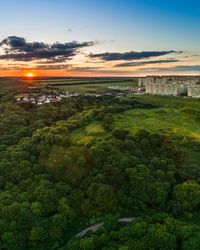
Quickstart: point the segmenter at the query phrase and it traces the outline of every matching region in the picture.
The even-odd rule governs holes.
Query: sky
[[[200,1],[196,0],[187,1],[183,0],[106,0],[7,0],[0,3],[0,76],[23,76],[31,72],[37,76],[135,76],[177,74],[200,74]]]

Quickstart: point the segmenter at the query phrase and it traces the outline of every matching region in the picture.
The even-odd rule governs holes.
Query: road
[[[94,232],[100,228],[104,226],[104,222],[101,222],[94,224],[84,229],[75,236],[76,237],[82,237],[84,236],[90,231]],[[121,223],[130,223],[135,219],[132,217],[128,217],[130,218],[122,218],[118,219],[118,222]]]

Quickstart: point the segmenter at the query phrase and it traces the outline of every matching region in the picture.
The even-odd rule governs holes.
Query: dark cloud
[[[168,63],[179,62],[179,60],[173,59],[165,59],[167,60],[162,60],[146,61],[130,62],[117,64],[113,67],[132,67],[141,66],[149,64],[157,64]]]
[[[65,64],[51,65],[42,65],[38,64],[38,65],[33,68],[33,69],[46,70],[66,70],[70,68],[71,66],[72,65]]]
[[[72,71],[77,72],[97,72],[101,69],[103,68],[101,67],[76,67],[72,66],[71,69]]]
[[[200,72],[200,65],[178,65],[180,66],[170,67],[166,67],[160,68],[162,67],[156,67],[139,69],[139,71],[146,72],[184,72],[193,71],[193,72],[195,71]]]
[[[9,70],[7,71],[16,70],[23,70],[28,69],[30,68],[25,66],[21,65],[23,66],[0,66],[0,70]]]
[[[0,66],[0,70],[66,70],[72,67],[71,66],[71,65],[66,64],[50,65],[37,64],[36,66],[30,67],[29,65],[23,64],[24,65],[11,64],[13,65],[5,66]]]
[[[10,51],[17,52],[32,52],[36,50],[47,49],[48,45],[41,42],[39,42],[27,43],[25,39],[21,37],[11,36],[5,39],[0,42],[0,47],[8,46],[6,48],[6,52],[9,53]]]
[[[111,76],[115,75],[122,76],[128,74],[126,73],[133,74],[133,71],[125,71],[113,70],[107,69],[100,67],[74,67],[70,68],[71,73],[72,72],[81,73],[93,73],[99,75],[104,75]]]
[[[117,73],[121,74],[123,73],[127,73],[127,71],[125,72],[119,72],[116,70],[108,70],[104,69],[101,67],[76,67],[70,64],[66,64],[50,65],[44,65],[38,64],[38,65],[33,68],[33,69],[48,70],[58,70],[60,69],[65,70],[69,70],[75,72],[87,72],[106,73]],[[200,71],[200,65],[195,65],[197,66],[180,66],[172,67],[166,68],[168,67],[158,68],[160,67],[153,68],[141,69],[141,71],[155,71],[164,72],[168,71],[172,72],[181,71]],[[128,71],[131,73],[133,73],[133,71]],[[15,68],[16,70],[16,67]]]
[[[106,61],[123,60],[135,60],[142,59],[146,58],[155,57],[166,55],[174,53],[182,53],[182,51],[176,51],[172,50],[170,51],[145,51],[139,52],[133,51],[122,53],[111,53],[107,52],[107,53],[94,54],[90,54],[90,58],[99,58]]]
[[[53,59],[43,60],[45,61],[41,60],[38,62],[43,65],[55,64],[59,63],[63,63],[63,58],[51,58]]]
[[[200,73],[200,65],[196,65],[192,66],[178,66],[174,67],[174,70],[177,71],[199,71]]]
[[[0,59],[3,59],[19,61],[28,61],[45,59],[52,60],[59,60],[63,62],[67,59],[69,59],[73,56],[76,55],[78,49],[94,45],[97,43],[92,41],[88,42],[84,42],[80,43],[75,41],[67,43],[60,43],[58,42],[53,44],[49,44],[41,42],[34,42],[30,43],[25,40],[24,38],[15,36],[10,36],[0,42],[0,46],[3,50],[3,54],[0,54]]]

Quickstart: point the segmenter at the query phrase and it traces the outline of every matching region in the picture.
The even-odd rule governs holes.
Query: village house
[[[59,93],[51,95],[42,94],[42,95],[35,94],[35,95],[32,93],[27,96],[21,97],[16,99],[17,103],[30,103],[38,105],[47,104],[53,102],[59,102],[63,99],[61,98],[69,98],[75,96],[79,96],[80,94],[75,92],[75,93],[66,92],[66,93],[59,94]]]

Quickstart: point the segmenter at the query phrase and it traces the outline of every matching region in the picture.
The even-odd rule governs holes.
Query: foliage
[[[13,103],[13,91],[3,91],[0,97],[0,172],[0,245],[2,249],[14,250],[29,249],[118,249],[122,250],[133,249],[199,249],[200,221],[194,217],[199,213],[200,201],[200,182],[199,143],[198,138],[184,134],[172,133],[163,126],[161,132],[155,124],[154,130],[142,128],[139,124],[138,118],[143,120],[150,116],[149,125],[164,117],[170,117],[177,121],[185,117],[190,118],[194,130],[199,126],[197,117],[199,112],[191,113],[192,104],[186,100],[184,110],[182,106],[177,111],[161,107],[161,99],[150,102],[144,101],[142,96],[137,98],[130,96],[116,97],[108,96],[94,97],[82,96],[61,101],[60,103],[52,103],[39,106]],[[95,233],[91,233],[85,237],[79,238],[73,238],[83,227],[101,221],[105,221],[104,226]],[[131,224],[121,224],[116,222],[119,217],[135,217]],[[189,126],[182,124],[184,132]],[[164,106],[168,102],[164,99]],[[176,107],[180,101],[176,100]],[[197,105],[194,110],[199,110]]]

